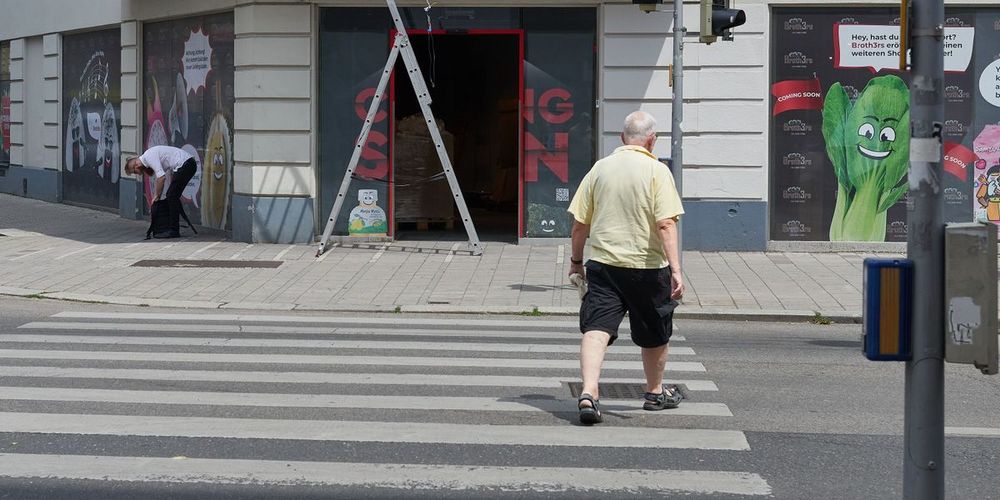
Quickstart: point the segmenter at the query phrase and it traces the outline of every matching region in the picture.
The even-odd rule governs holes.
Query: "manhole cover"
[[[642,399],[645,393],[645,388],[644,384],[619,383],[600,383],[600,397],[612,399]],[[572,397],[578,398],[582,391],[582,382],[570,382],[568,383]],[[687,390],[683,386],[679,386],[672,384],[666,384],[670,387],[676,387],[686,400],[690,397]]]
[[[132,267],[176,268],[276,268],[282,265],[282,261],[251,261],[229,260],[142,260],[132,264]]]

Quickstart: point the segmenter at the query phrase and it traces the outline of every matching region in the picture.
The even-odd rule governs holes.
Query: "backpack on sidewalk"
[[[157,238],[164,238],[169,237],[171,230],[170,210],[166,200],[161,199],[152,204],[150,210],[150,218],[151,222],[146,234],[146,239]],[[180,210],[180,215],[184,220],[188,227],[197,235],[197,232],[181,205]]]

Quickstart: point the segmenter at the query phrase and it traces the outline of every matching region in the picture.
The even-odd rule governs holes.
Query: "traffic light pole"
[[[913,261],[915,294],[912,321],[912,359],[906,362],[905,375],[904,458],[903,499],[944,499],[944,348],[944,227],[942,211],[942,126],[944,119],[943,85],[944,79],[943,35],[944,13],[944,0],[913,0],[911,29],[912,75],[910,104],[911,128],[908,213],[908,257]]]
[[[679,195],[683,198],[683,56],[684,38],[686,31],[683,22],[683,0],[674,0],[673,54],[672,89],[673,90],[672,109],[671,142],[671,164],[677,190]],[[683,269],[683,245],[682,222],[678,222],[677,228],[678,240],[678,257],[681,261],[681,269]]]

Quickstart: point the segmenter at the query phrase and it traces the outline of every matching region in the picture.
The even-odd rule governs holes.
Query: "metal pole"
[[[673,55],[672,90],[673,88],[672,109],[671,144],[671,163],[677,191],[683,199],[683,156],[682,152],[683,134],[683,54],[684,38],[686,31],[683,24],[683,0],[674,0]],[[683,270],[683,239],[682,222],[679,222],[677,230],[678,234],[678,255]]]
[[[912,318],[912,359],[906,363],[905,375],[904,458],[903,499],[944,499],[945,474],[944,453],[944,331],[943,304],[944,234],[941,181],[942,169],[942,124],[944,120],[943,84],[944,78],[943,34],[944,0],[913,0],[912,5],[911,43],[912,51],[912,75],[910,105],[911,129],[908,217],[908,255],[914,264],[914,312]]]

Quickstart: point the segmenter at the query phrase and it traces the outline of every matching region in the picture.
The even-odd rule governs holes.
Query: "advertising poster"
[[[69,201],[118,209],[119,190],[118,182],[121,171],[120,128],[120,53],[120,30],[116,28],[102,31],[63,36],[62,66],[63,164],[63,198]]]
[[[906,241],[907,174],[909,167],[909,73],[898,70],[900,44],[898,10],[887,8],[849,9],[788,8],[774,10],[771,75],[771,240],[893,242]],[[987,54],[1000,52],[1000,40],[994,29],[1000,10],[948,9],[945,31],[945,120],[943,124],[945,217],[946,221],[970,221],[974,217],[977,159],[975,140],[988,123],[996,123],[979,87],[980,74],[988,68]]]
[[[234,60],[233,15],[228,13],[145,24],[143,43],[145,66],[144,76],[145,122],[144,147],[168,145],[183,149],[196,158],[198,169],[181,196],[185,211],[195,224],[227,230],[231,227],[231,201],[233,185],[233,163]],[[152,202],[152,183],[147,176],[144,188],[147,205]]]
[[[9,42],[0,42],[0,165],[5,165],[9,164],[10,158],[10,77],[9,67],[10,63]]]
[[[593,165],[595,145],[593,104],[595,100],[595,50],[596,15],[592,9],[525,9],[523,14],[525,34],[525,91],[522,116],[524,128],[523,147],[523,237],[570,237],[573,219],[567,211],[571,199],[581,180]]]

